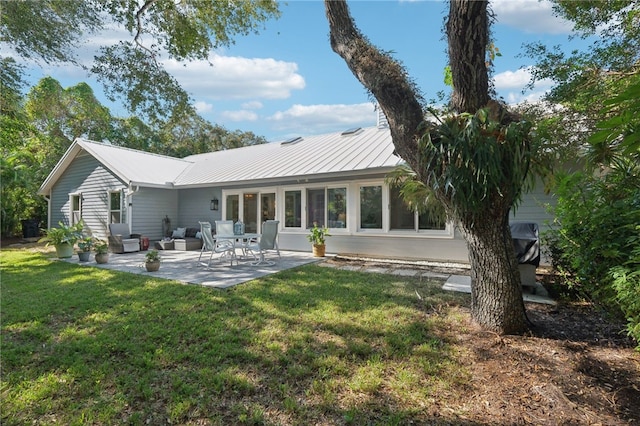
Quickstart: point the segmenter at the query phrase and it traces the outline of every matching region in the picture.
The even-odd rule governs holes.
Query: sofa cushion
[[[199,232],[199,228],[195,228],[187,227],[185,233],[185,238],[196,238],[196,234]]]
[[[178,228],[174,230],[172,234],[172,238],[185,238],[186,228]]]

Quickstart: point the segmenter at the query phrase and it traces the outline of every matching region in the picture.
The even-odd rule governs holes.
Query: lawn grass
[[[455,313],[455,305],[468,303],[467,296],[441,292],[441,283],[398,276],[341,271],[312,265],[285,271],[223,291],[166,280],[50,260],[40,252],[24,250],[0,251],[2,295],[1,304],[2,347],[1,418],[3,425],[42,424],[292,424],[387,424],[428,423],[434,421],[432,404],[441,392],[456,392],[469,380],[469,372],[461,367],[447,335],[450,322],[462,321]]]

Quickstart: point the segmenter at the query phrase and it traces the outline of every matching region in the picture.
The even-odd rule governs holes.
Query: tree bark
[[[398,155],[406,161],[413,170],[417,171],[419,163],[418,141],[419,135],[418,127],[424,120],[420,94],[411,81],[407,78],[406,71],[388,55],[383,53],[369,42],[356,27],[345,1],[326,0],[324,5],[330,28],[330,41],[332,49],[345,60],[346,64],[356,77],[376,99],[388,121],[395,149]]]
[[[472,271],[472,318],[482,326],[497,333],[515,333],[525,331],[527,327],[519,275],[508,220],[513,198],[510,194],[490,194],[482,212],[451,218],[458,221],[467,244]],[[421,104],[422,98],[405,71],[395,60],[369,43],[356,27],[344,0],[325,0],[325,8],[330,28],[330,38],[332,49],[343,58],[352,72],[376,99],[387,118],[396,152],[416,173],[419,180],[428,185],[428,170],[423,170],[418,143],[423,131],[419,127],[425,120]],[[458,112],[474,112],[489,103],[487,66],[484,59],[488,38],[487,1],[451,0],[449,20],[447,24],[451,68],[454,87],[452,106]],[[449,213],[456,209],[447,209]]]
[[[521,281],[510,230],[508,216],[508,210],[505,214],[501,208],[485,214],[486,222],[480,223],[472,223],[461,221],[459,228],[466,242],[471,268],[471,314],[473,319],[484,328],[500,334],[511,334],[523,332],[527,329],[526,315],[522,297]]]
[[[446,28],[448,39],[448,51],[452,77],[453,91],[451,102],[452,109],[458,112],[465,112],[474,113],[479,109],[487,105],[489,97],[488,71],[486,61],[486,50],[489,40],[489,24],[486,1],[450,0],[450,8]]]

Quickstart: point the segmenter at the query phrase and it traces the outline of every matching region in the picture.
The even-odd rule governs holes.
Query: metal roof
[[[386,169],[395,167],[403,162],[398,156],[394,155],[394,150],[389,129],[382,129],[371,127],[344,136],[341,132],[289,140],[282,143],[276,142],[190,156],[184,159],[193,163],[175,182],[175,186],[194,186],[213,183],[246,182],[291,178],[314,175],[333,174],[382,168]]]
[[[84,150],[93,156],[127,184],[160,187],[192,187],[216,184],[243,183],[306,177],[313,175],[328,175],[371,170],[375,171],[388,170],[404,162],[395,155],[389,128],[370,127],[348,134],[336,133],[300,138],[190,156],[180,159],[83,139],[76,139],[41,186],[39,193],[46,195],[74,158]]]
[[[134,184],[142,184],[148,186],[169,186],[174,183],[179,175],[190,165],[189,161],[172,157],[149,153],[142,151],[85,140],[77,140],[78,144],[126,182]]]

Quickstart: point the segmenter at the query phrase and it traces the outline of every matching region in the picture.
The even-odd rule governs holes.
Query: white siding
[[[187,189],[179,190],[179,207],[178,214],[179,220],[176,226],[185,227],[199,227],[199,221],[209,221],[213,226],[216,220],[221,220],[222,216],[222,194],[220,188],[198,188],[196,189]],[[219,202],[219,210],[215,211],[210,210],[210,203],[213,198],[217,198]]]
[[[162,222],[166,215],[169,217],[173,228],[177,227],[178,219],[178,194],[176,190],[168,189],[141,188],[132,195],[130,208],[131,214],[131,227],[132,233],[141,234],[150,238],[151,241],[162,239]]]
[[[85,230],[100,238],[106,237],[108,228],[108,190],[120,190],[126,186],[100,164],[94,157],[87,155],[79,155],[70,165],[52,188],[51,201],[51,226],[56,227],[59,221],[69,224],[69,193],[82,193],[82,217],[85,224]]]

